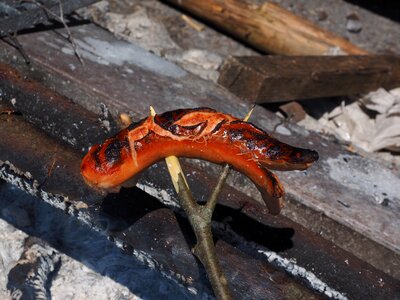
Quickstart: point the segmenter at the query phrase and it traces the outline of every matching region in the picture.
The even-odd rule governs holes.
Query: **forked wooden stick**
[[[181,205],[188,217],[190,223],[196,236],[196,244],[192,251],[204,266],[217,299],[225,299],[223,300],[233,299],[225,276],[222,271],[217,258],[211,230],[212,215],[217,202],[218,197],[228,175],[230,169],[228,164],[225,165],[217,184],[213,190],[210,197],[205,205],[199,205],[194,199],[186,180],[177,156],[170,156],[165,159],[174,186],[180,200]],[[153,118],[156,114],[154,108],[150,105],[150,114]],[[254,108],[253,106],[243,121],[248,120]]]

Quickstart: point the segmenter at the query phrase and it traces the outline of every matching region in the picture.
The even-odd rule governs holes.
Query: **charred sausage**
[[[318,159],[318,153],[312,150],[293,147],[277,140],[267,133],[250,123],[245,122],[230,115],[221,113],[209,108],[195,108],[193,109],[180,109],[149,117],[132,124],[115,136],[108,139],[102,144],[93,146],[83,159],[81,166],[81,172],[87,182],[101,188],[113,188],[121,184],[167,156],[175,156],[202,159],[219,164],[228,163],[235,169],[249,177],[259,190],[271,214],[278,214],[283,206],[283,201],[284,190],[277,176],[268,170],[303,170],[307,168]]]

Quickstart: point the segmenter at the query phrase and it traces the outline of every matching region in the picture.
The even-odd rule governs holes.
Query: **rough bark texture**
[[[193,0],[182,1],[174,0],[167,0],[167,2],[177,6],[203,19],[212,23],[223,30],[263,51],[270,53],[293,55],[323,55],[339,53],[346,54],[367,54],[366,51],[352,44],[346,40],[316,26],[310,22],[289,12],[285,9],[269,1],[261,6],[244,4],[243,1],[235,0],[224,1],[218,0],[195,1]]]

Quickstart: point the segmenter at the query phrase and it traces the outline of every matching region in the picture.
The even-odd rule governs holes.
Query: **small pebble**
[[[357,33],[361,32],[362,28],[362,24],[357,14],[353,13],[346,17],[347,20],[346,27],[347,30],[352,33]]]
[[[380,204],[385,207],[389,206],[390,200],[388,198],[384,198],[382,202]]]
[[[316,13],[317,19],[319,21],[325,21],[328,17],[328,13],[327,15],[326,11],[322,10],[318,10]]]

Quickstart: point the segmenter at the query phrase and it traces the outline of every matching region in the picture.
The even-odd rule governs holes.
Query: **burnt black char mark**
[[[270,143],[276,141],[266,133],[258,129],[251,124],[245,122],[239,121],[234,121],[229,123],[234,125],[230,127],[228,126],[226,127],[227,135],[231,142],[239,141],[246,144],[246,147],[250,150],[256,150],[261,151]]]
[[[275,142],[277,143],[270,144],[265,153],[266,157],[273,161],[283,160],[291,164],[307,164],[312,163],[318,160],[318,153],[312,150],[294,147],[280,142]]]
[[[282,197],[284,193],[283,190],[280,189],[280,184],[277,180],[275,176],[271,172],[267,171],[266,173],[266,177],[268,177],[269,181],[271,181],[272,184],[270,185],[273,187],[273,191],[271,191],[271,196],[275,198],[279,198]]]
[[[145,145],[151,144],[154,140],[154,138],[158,136],[151,130],[147,133],[147,134],[140,139],[135,141],[134,146],[135,144],[135,150],[138,151],[139,151],[142,146]]]
[[[179,120],[185,115],[189,113],[198,112],[216,112],[216,111],[210,108],[202,107],[198,108],[188,109],[180,109],[166,112],[162,114],[158,115],[155,116],[154,120],[156,124],[165,129],[169,131],[173,132],[174,128],[173,127],[173,123]]]
[[[219,122],[214,128],[211,132],[211,134],[215,133],[215,132],[219,131],[219,130],[222,126],[224,124],[228,121],[225,120],[223,120]]]
[[[312,163],[318,160],[319,158],[319,156],[317,152],[313,150],[299,148],[295,148],[291,156],[291,160],[290,161],[291,163],[306,164]]]
[[[228,129],[228,135],[231,142],[239,141],[243,140],[243,138],[244,134],[242,129]]]
[[[256,139],[271,138],[272,138],[272,136],[263,130],[259,128],[255,125],[249,122],[244,121],[240,120],[235,120],[230,122],[231,125],[243,125],[243,130],[246,130],[253,133],[255,137],[259,137]]]
[[[201,122],[197,124],[189,126],[183,126],[175,125],[170,126],[170,131],[174,134],[180,136],[195,136],[201,133],[207,126],[207,121],[203,122]]]
[[[128,127],[127,129],[130,131],[140,126],[145,122],[147,118],[143,118],[145,119],[142,119],[136,122],[132,122]]]
[[[121,140],[119,139],[114,139],[111,143],[107,145],[104,154],[105,152],[105,158],[107,162],[109,165],[113,165],[120,162],[121,160],[122,154],[121,156],[121,151],[125,148],[129,150],[129,143],[127,139],[128,138],[126,138]]]
[[[272,160],[279,160],[282,155],[282,148],[278,145],[272,145],[267,149],[266,153],[265,153],[268,158]]]
[[[99,145],[95,145],[95,147],[97,147],[94,152],[92,152],[91,156],[94,161],[95,161],[96,167],[98,170],[101,166],[101,161],[99,157],[99,155],[101,151],[102,147]]]

